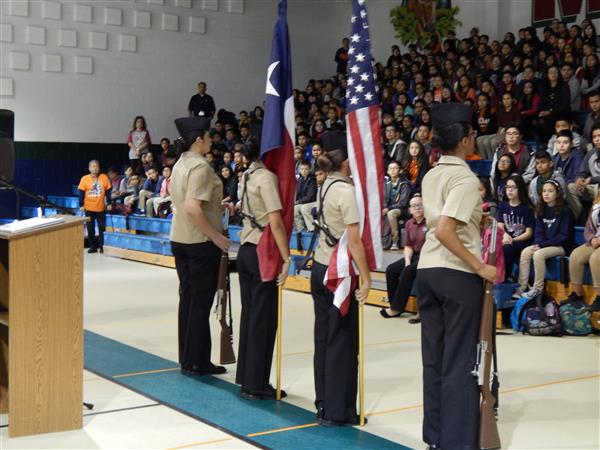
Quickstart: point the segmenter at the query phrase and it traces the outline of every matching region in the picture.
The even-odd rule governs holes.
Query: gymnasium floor
[[[38,436],[8,439],[5,415],[0,424],[0,449],[42,448],[65,449],[83,448],[174,449],[178,448],[225,449],[261,448],[288,449],[396,449],[425,447],[421,440],[422,398],[419,325],[409,325],[406,318],[383,320],[374,306],[365,309],[366,405],[369,422],[365,428],[325,428],[316,425],[313,412],[312,353],[312,301],[307,294],[284,292],[283,387],[290,395],[281,403],[270,401],[248,402],[237,397],[238,388],[233,384],[235,366],[229,366],[229,373],[219,377],[188,378],[178,373],[176,340],[177,282],[175,270],[96,255],[85,254],[85,313],[86,347],[84,383],[84,401],[95,404],[94,411],[85,411],[83,430]],[[600,449],[600,337],[539,338],[511,334],[498,336],[502,394],[499,426],[504,449]],[[237,336],[239,305],[237,278],[233,275],[234,327]],[[213,327],[213,361],[217,360],[219,330],[215,319]]]

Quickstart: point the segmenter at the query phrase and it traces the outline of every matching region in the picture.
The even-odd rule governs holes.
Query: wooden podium
[[[61,215],[66,220],[62,223],[17,234],[0,234],[0,413],[8,413],[9,436],[13,437],[77,429],[82,428],[83,348],[83,225],[87,218]]]

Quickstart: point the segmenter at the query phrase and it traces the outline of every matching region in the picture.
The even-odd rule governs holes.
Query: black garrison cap
[[[336,131],[332,130],[324,133],[321,137],[322,145],[324,153],[325,152],[331,151],[339,149],[346,151],[347,143],[346,133],[342,131]]]
[[[443,104],[434,104],[431,111],[431,115],[433,128],[442,128],[455,123],[462,122],[471,123],[473,110],[471,106],[465,104],[453,103],[445,103]]]
[[[210,119],[203,117],[186,117],[182,118],[175,119],[175,125],[181,137],[188,139],[191,138],[195,139],[199,134],[199,132],[203,130],[208,131],[210,128]]]

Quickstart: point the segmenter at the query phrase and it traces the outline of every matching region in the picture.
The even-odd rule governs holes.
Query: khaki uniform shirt
[[[277,176],[266,168],[263,163],[259,161],[254,161],[243,175],[241,185],[241,202],[242,212],[249,215],[253,215],[258,223],[262,226],[266,226],[269,223],[268,214],[282,209],[279,193],[278,182]],[[240,234],[240,240],[241,244],[258,244],[262,234],[261,230],[253,227],[249,219],[243,218],[243,228]]]
[[[221,201],[223,197],[223,187],[221,181],[208,162],[203,156],[188,151],[183,153],[173,168],[171,179],[171,200],[174,207],[174,214],[172,222],[170,239],[175,242],[187,244],[202,243],[209,241],[208,237],[199,230],[191,216],[186,213],[185,202],[188,198],[202,201],[202,209],[211,225],[217,230],[222,231],[221,210],[222,212]]]
[[[323,220],[328,227],[331,234],[337,239],[341,237],[347,225],[359,223],[359,214],[355,196],[354,188],[350,179],[340,172],[332,172],[328,176],[324,183],[319,189],[317,199],[319,202],[321,192],[325,193],[323,201]],[[325,234],[320,231],[318,245],[314,257],[315,261],[321,264],[328,265],[334,248],[327,245]],[[331,185],[336,180],[342,180],[346,182],[337,182]]]
[[[435,235],[435,231],[441,215],[447,216],[458,220],[457,233],[459,238],[466,248],[481,261],[480,222],[482,218],[482,202],[479,192],[479,183],[478,179],[463,159],[453,156],[445,155],[440,158],[437,166],[429,171],[424,178],[422,184],[422,192],[425,217],[429,229],[418,265],[418,269],[429,268],[446,268],[473,273],[471,267],[457,257],[439,242]]]

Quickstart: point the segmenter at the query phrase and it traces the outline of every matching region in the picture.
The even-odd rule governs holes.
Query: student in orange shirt
[[[100,173],[100,164],[98,160],[91,160],[89,163],[89,170],[90,174],[82,177],[78,187],[80,210],[85,212],[86,217],[91,218],[87,225],[87,232],[90,245],[88,253],[96,253],[99,249],[102,254],[103,250],[103,234],[105,230],[105,225],[106,211],[112,209],[110,202],[112,185],[107,175]],[[97,221],[99,232],[98,240],[95,235],[95,225]]]

